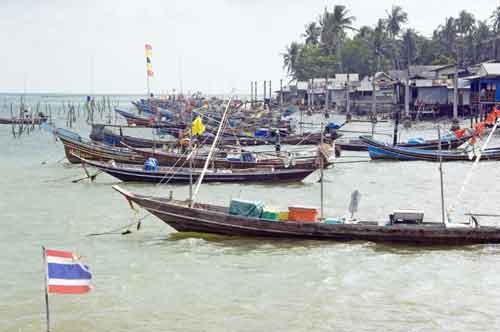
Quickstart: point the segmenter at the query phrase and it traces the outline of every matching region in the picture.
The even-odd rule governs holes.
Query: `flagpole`
[[[44,267],[44,276],[45,296],[46,316],[46,328],[47,332],[50,332],[50,319],[49,306],[48,289],[47,280],[48,276],[46,256],[45,248],[46,247],[42,246],[42,251]]]

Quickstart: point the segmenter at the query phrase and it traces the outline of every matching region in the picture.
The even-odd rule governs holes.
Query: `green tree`
[[[389,12],[387,10],[387,31],[392,43],[390,44],[390,48],[393,62],[396,69],[400,68],[399,61],[400,56],[399,52],[400,48],[397,43],[396,40],[402,29],[403,24],[407,23],[408,19],[408,16],[401,6],[394,5]]]
[[[395,40],[401,31],[403,24],[407,23],[408,19],[408,15],[401,6],[396,6],[396,5],[391,8],[391,10],[387,12],[387,29],[390,39]]]
[[[346,30],[354,30],[352,25],[356,17],[350,15],[349,9],[342,5],[335,5],[333,11],[330,13],[326,7],[323,14],[320,18],[321,33],[320,38],[322,48],[325,54],[331,56],[337,54],[342,42],[346,36]]]
[[[498,34],[499,32],[500,34],[500,6],[498,6],[494,11],[490,17],[492,24],[493,31]]]
[[[319,43],[319,39],[321,31],[321,28],[318,26],[316,22],[312,22],[306,25],[306,29],[302,36],[305,38],[305,44],[308,45],[318,45]]]
[[[297,61],[301,52],[303,45],[299,43],[294,41],[287,47],[286,51],[283,55],[282,53],[283,59],[283,64],[284,64],[283,68],[286,69],[288,74],[292,76],[296,75],[295,74]]]
[[[494,58],[493,51],[492,39],[494,38],[494,34],[487,22],[488,21],[478,21],[476,26],[472,34],[473,44],[473,52],[474,50],[473,58],[473,62],[476,63],[483,62]]]
[[[409,28],[403,33],[402,40],[401,56],[402,58],[401,62],[405,67],[409,67],[411,65],[415,63],[418,56],[417,41],[418,36],[414,29]]]
[[[353,73],[359,73],[362,77],[370,74],[374,71],[374,63],[372,53],[368,43],[360,38],[346,40],[343,46],[341,53],[341,59],[344,72]]]

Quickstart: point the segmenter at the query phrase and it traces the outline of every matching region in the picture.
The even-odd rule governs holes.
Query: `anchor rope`
[[[465,181],[464,181],[455,201],[450,206],[447,211],[448,219],[450,214],[456,211],[456,206],[463,201],[463,195],[467,186],[471,180],[472,176],[478,165],[481,159],[484,152],[492,139],[493,135],[497,128],[500,123],[500,120],[497,120],[493,128],[487,138],[485,142],[479,151],[474,162],[466,176]]]

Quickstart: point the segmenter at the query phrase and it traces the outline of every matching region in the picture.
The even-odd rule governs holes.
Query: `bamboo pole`
[[[42,250],[44,269],[44,280],[45,298],[46,318],[46,332],[50,332],[50,315],[49,306],[48,287],[48,281],[47,283],[48,275],[48,266],[46,258],[46,251],[45,247],[42,246]]]

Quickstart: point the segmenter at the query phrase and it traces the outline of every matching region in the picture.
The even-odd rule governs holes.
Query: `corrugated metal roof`
[[[479,76],[483,77],[500,76],[500,63],[485,63],[483,64],[482,64],[478,74]]]

